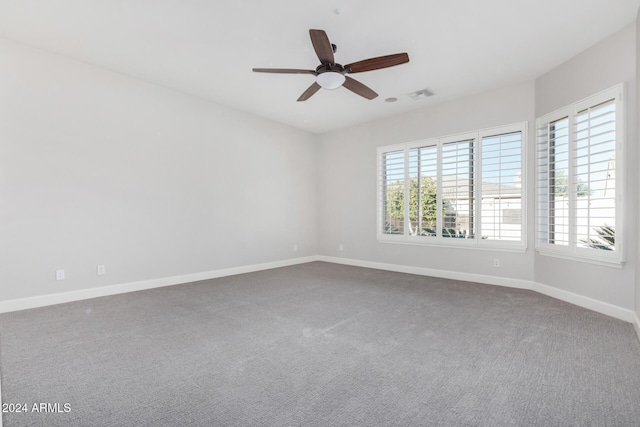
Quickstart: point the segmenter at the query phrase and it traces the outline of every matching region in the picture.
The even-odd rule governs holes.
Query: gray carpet
[[[4,403],[27,403],[28,413],[3,413],[5,426],[296,426],[640,426],[640,345],[632,325],[529,291],[316,262],[291,267],[0,315],[0,367]],[[50,403],[50,412],[33,412],[33,403]]]

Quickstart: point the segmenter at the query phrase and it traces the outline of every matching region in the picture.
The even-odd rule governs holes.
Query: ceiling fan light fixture
[[[346,79],[344,75],[340,72],[328,71],[330,72],[325,72],[318,75],[316,79],[317,83],[324,89],[336,89],[342,86]]]

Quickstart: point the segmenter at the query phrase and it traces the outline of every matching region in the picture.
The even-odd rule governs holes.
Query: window
[[[622,238],[622,181],[621,164],[616,162],[616,158],[622,158],[623,141],[622,134],[622,84],[582,101],[537,119],[538,138],[537,157],[537,249],[543,254],[617,265],[623,263]]]
[[[443,213],[442,236],[453,238],[466,238],[471,239],[475,238],[474,218],[475,214],[475,153],[476,138],[466,140],[443,142],[441,146],[441,162],[440,167],[442,184],[441,191],[444,208]]]
[[[485,247],[523,249],[525,245],[524,204],[522,198],[523,156],[526,133],[526,122],[514,125],[451,136],[378,148],[378,239],[384,241],[423,244],[447,244],[474,247]]]
[[[497,135],[490,133],[482,137],[482,214],[483,218],[482,231],[482,238],[506,241],[520,241],[524,232],[522,221],[523,204],[522,197],[522,131],[513,131]]]

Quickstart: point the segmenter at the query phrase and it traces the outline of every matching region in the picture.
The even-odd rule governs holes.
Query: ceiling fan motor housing
[[[343,74],[347,74],[349,72],[349,68],[345,68],[340,64],[336,63],[332,64],[326,63],[328,64],[320,64],[316,69],[316,73],[321,74],[321,73],[330,72],[335,72]]]

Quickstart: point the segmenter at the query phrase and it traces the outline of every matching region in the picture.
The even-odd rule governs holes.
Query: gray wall
[[[0,301],[281,260],[317,254],[317,184],[315,136],[131,78],[0,39]],[[65,268],[65,281],[54,281],[54,270]],[[96,264],[106,264],[107,275],[96,276]]]
[[[376,147],[525,121],[531,123],[534,118],[534,88],[532,83],[525,83],[466,98],[431,108],[427,108],[350,128],[321,135],[320,164],[319,168],[321,228],[320,233],[321,254],[352,259],[477,274],[491,275],[531,281],[533,277],[533,251],[531,247],[524,253],[497,252],[492,250],[467,249],[382,243],[378,243],[376,236]],[[501,268],[493,268],[492,260],[497,257],[501,260]],[[530,179],[526,190],[533,195],[533,183]],[[534,207],[530,204],[528,208],[528,216],[532,217]],[[533,152],[529,149],[529,161],[533,159]],[[344,245],[344,251],[338,250],[340,244]]]
[[[628,186],[625,196],[626,210],[627,262],[622,269],[598,266],[586,263],[566,260],[539,255],[535,256],[535,281],[544,284],[619,306],[628,309],[633,309],[636,260],[636,247],[637,223],[638,190],[632,185],[637,182],[638,153],[636,127],[636,43],[635,24],[632,24],[538,78],[535,83],[536,117],[541,116],[622,82],[626,83],[626,128],[627,152],[626,161]]]

